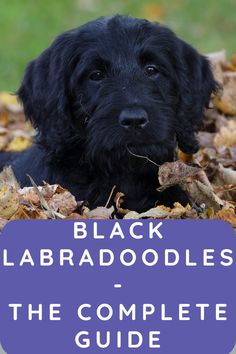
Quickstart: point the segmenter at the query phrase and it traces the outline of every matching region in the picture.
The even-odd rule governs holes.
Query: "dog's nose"
[[[147,125],[149,121],[147,112],[143,109],[137,108],[128,108],[123,110],[120,114],[119,119],[119,124],[126,129],[142,129]]]

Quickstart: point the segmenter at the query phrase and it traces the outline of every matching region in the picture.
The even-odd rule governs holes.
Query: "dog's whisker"
[[[151,163],[158,167],[160,167],[160,164],[158,164],[149,158],[149,157],[136,154],[131,151],[130,150],[127,145],[126,147],[127,151],[132,155],[139,158],[145,159],[146,161]]]

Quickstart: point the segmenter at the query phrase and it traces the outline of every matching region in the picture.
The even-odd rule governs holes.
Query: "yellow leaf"
[[[24,150],[31,146],[32,142],[31,139],[24,136],[15,136],[11,142],[10,142],[5,150],[5,151],[12,152],[19,152]]]
[[[0,95],[0,101],[3,105],[7,106],[12,104],[17,105],[19,105],[19,103],[16,96],[13,94],[6,92],[1,92]]]
[[[1,92],[0,95],[0,106],[1,108],[5,108],[13,112],[15,112],[17,113],[22,111],[22,107],[18,100],[16,95],[6,92]]]
[[[19,206],[19,195],[15,188],[7,184],[0,184],[0,218],[8,219],[9,218],[16,212]]]
[[[217,148],[224,147],[231,147],[236,146],[236,121],[234,120],[230,120],[227,125],[221,128],[219,133],[217,133],[214,139],[214,144]]]
[[[220,210],[216,215],[216,219],[220,219],[228,222],[234,227],[236,227],[236,215],[234,211],[232,210],[234,209],[229,209],[225,210]]]

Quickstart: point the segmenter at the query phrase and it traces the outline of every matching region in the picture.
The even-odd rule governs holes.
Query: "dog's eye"
[[[89,80],[98,81],[102,81],[100,80],[104,79],[105,75],[102,71],[97,70],[97,71],[92,72],[89,77],[91,79]]]
[[[149,65],[145,67],[145,74],[150,77],[153,76],[157,76],[159,73],[157,68],[153,65]]]

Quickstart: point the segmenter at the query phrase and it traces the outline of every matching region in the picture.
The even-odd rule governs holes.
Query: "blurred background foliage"
[[[145,18],[163,23],[169,26],[181,37],[193,45],[203,53],[220,50],[225,48],[229,56],[236,51],[236,0],[0,0],[0,90],[6,90],[13,91],[17,89],[23,74],[23,70],[28,61],[34,58],[44,49],[48,46],[55,36],[64,31],[70,29],[99,16],[120,13]]]

